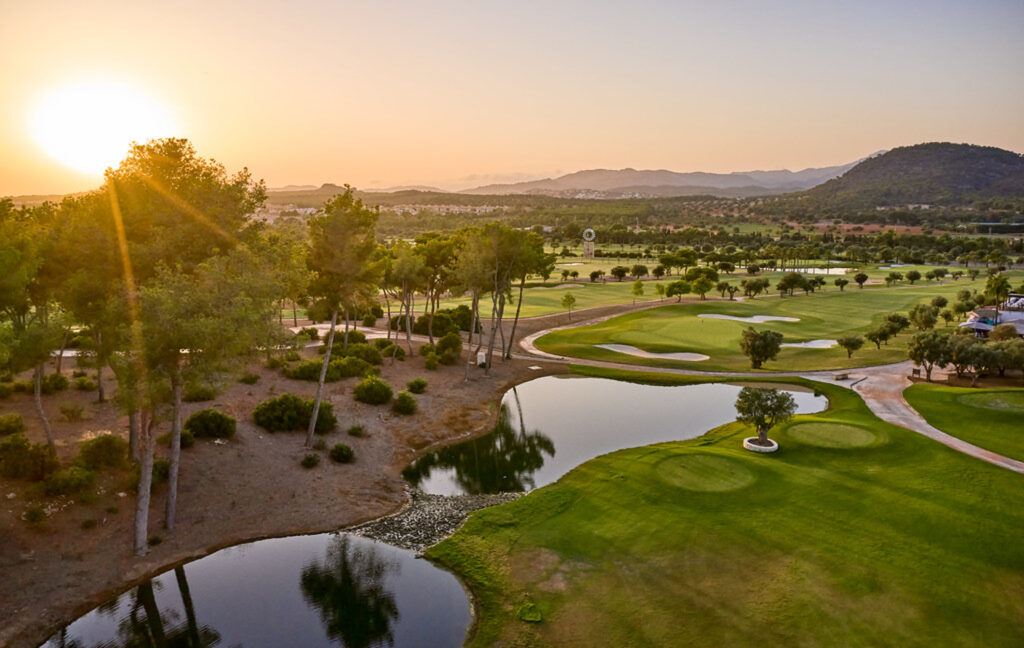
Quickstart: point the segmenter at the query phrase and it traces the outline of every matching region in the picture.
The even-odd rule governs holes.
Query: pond
[[[620,449],[698,437],[714,427],[735,420],[735,402],[742,385],[714,383],[679,386],[654,386],[597,378],[570,376],[549,376],[523,383],[505,394],[495,430],[485,436],[428,453],[409,466],[403,473],[407,480],[430,494],[472,494],[530,490],[551,483],[573,468],[593,458]],[[827,406],[826,398],[787,384],[784,389],[792,392],[800,414],[821,411]]]
[[[467,596],[455,577],[407,551],[343,532],[262,540],[224,549],[162,574],[125,593],[76,620],[44,644],[44,648],[156,646],[208,647],[344,646],[348,648],[461,646],[471,618]]]

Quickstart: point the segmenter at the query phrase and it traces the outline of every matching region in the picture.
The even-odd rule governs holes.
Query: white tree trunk
[[[338,313],[336,307],[332,312],[330,327],[325,354],[318,382],[316,394],[305,444],[306,448],[311,448],[313,444],[313,440],[320,407],[322,401],[324,386],[334,340]]]

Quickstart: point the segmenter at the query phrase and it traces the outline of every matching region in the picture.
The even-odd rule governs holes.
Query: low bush
[[[95,481],[95,473],[81,466],[73,465],[72,466],[58,470],[46,478],[44,485],[45,493],[50,496],[61,495],[72,495],[80,492],[92,486]]]
[[[364,327],[370,327],[375,326],[377,319],[374,315],[366,315],[362,318],[361,323]]]
[[[307,429],[312,415],[313,400],[305,400],[293,394],[284,394],[278,397],[264,402],[257,406],[254,412],[254,422],[269,432],[286,431],[302,431]],[[331,403],[327,401],[322,401],[315,430],[315,434],[325,434],[333,430],[338,422]]]
[[[190,431],[183,429],[181,433],[180,444],[183,449],[192,447],[195,443],[195,437]],[[157,438],[157,442],[170,448],[172,440],[172,432],[168,431]]]
[[[87,377],[87,372],[83,370],[79,369],[73,370],[72,377],[73,378]]]
[[[293,362],[301,360],[301,356],[299,352],[295,350],[290,350],[284,354],[284,360],[289,362]]]
[[[7,436],[0,440],[0,476],[11,479],[27,479],[35,481],[41,480],[59,468],[59,463],[46,444],[31,444],[23,434],[18,433]]]
[[[436,346],[436,350],[441,364],[450,365],[457,364],[461,356],[463,340],[458,332],[450,332],[440,339]]]
[[[364,428],[362,425],[353,425],[348,428],[347,433],[350,436],[358,438],[362,438],[366,436]]]
[[[14,392],[14,388],[12,384],[0,382],[0,398],[6,398],[10,396]]]
[[[348,343],[350,346],[354,344],[366,344],[367,340],[366,335],[360,331],[354,330],[349,330],[348,335]],[[340,331],[336,333],[336,344],[344,341],[344,331]]]
[[[86,376],[79,376],[74,378],[73,383],[73,388],[79,391],[96,391],[98,388],[98,382]]]
[[[393,357],[400,361],[404,361],[406,357],[406,351],[402,346],[395,344],[390,344],[381,350],[381,355],[385,358],[389,358]]]
[[[34,503],[27,506],[21,517],[23,521],[33,524],[38,524],[42,522],[46,519],[46,514],[43,506],[37,503]]]
[[[185,385],[182,398],[184,402],[200,402],[213,400],[217,394],[217,390],[212,386],[199,384]]]
[[[320,360],[309,360],[297,364],[291,367],[286,367],[283,372],[286,377],[297,380],[314,381],[318,381],[324,363]],[[332,367],[332,362],[328,367],[324,382],[334,382],[342,378],[336,368]]]
[[[425,369],[433,371],[438,369],[440,360],[438,355],[435,353],[428,353],[425,358]]]
[[[319,465],[320,461],[320,456],[315,454],[306,454],[300,462],[301,466],[306,469],[310,469],[314,468]]]
[[[230,438],[236,433],[236,419],[215,409],[204,409],[191,414],[184,423],[183,431],[187,431],[196,438],[206,437],[223,439]]]
[[[15,381],[12,386],[14,392],[27,393],[33,393],[34,389],[34,384],[30,381]]]
[[[384,404],[391,400],[393,393],[392,388],[383,380],[375,376],[371,376],[366,378],[356,385],[353,391],[356,400],[362,402],[373,405],[377,405]]]
[[[339,443],[332,447],[329,454],[331,460],[337,463],[350,463],[354,457],[354,452],[349,446]]]
[[[128,454],[128,442],[121,437],[110,434],[103,434],[90,440],[82,442],[79,447],[77,463],[88,470],[100,470],[106,468],[121,468],[127,464]]]
[[[361,359],[370,364],[374,365],[378,365],[382,364],[382,355],[381,351],[363,342],[361,343],[349,344],[348,349],[335,348],[338,358],[349,357],[355,357]]]
[[[70,385],[69,379],[61,374],[55,374],[45,375],[41,380],[41,392],[44,394],[50,394],[68,389]]]
[[[405,390],[398,392],[392,405],[392,409],[396,414],[403,415],[410,415],[415,413],[417,408],[417,404],[415,399],[411,393]]]
[[[391,339],[385,338],[378,338],[373,341],[373,345],[379,350],[382,350],[392,345],[393,343]]]
[[[407,387],[408,391],[414,394],[421,394],[425,392],[428,385],[427,381],[421,378],[417,378],[407,383]]]
[[[69,422],[78,422],[83,420],[84,416],[84,405],[76,402],[64,402],[59,405],[58,408],[64,418]]]
[[[319,330],[315,327],[303,327],[298,331],[297,335],[303,335],[313,342],[319,339]]]
[[[259,381],[260,377],[258,374],[251,372],[246,372],[239,378],[239,382],[243,384],[251,385],[255,384]]]
[[[267,360],[263,365],[268,369],[274,370],[282,368],[285,364],[281,358],[273,357]]]
[[[357,377],[365,377],[373,374],[374,370],[372,365],[368,362],[360,358],[351,356],[341,358],[337,360],[332,360],[331,366],[336,369],[340,378]]]
[[[432,353],[436,354],[437,350],[435,344],[425,343],[419,347],[418,352],[420,356],[426,356]]]
[[[98,525],[98,520],[93,518],[84,520],[81,524],[81,528],[84,530],[88,530],[94,528]]]
[[[16,413],[0,414],[0,436],[5,436],[13,434],[20,434],[24,432],[24,422],[22,416]]]

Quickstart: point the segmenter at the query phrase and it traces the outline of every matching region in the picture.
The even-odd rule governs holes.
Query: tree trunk
[[[426,297],[429,308],[428,321],[428,335],[429,343],[434,344],[435,342],[433,332],[433,324],[435,311],[434,308],[434,303],[432,295],[432,291],[428,291]]]
[[[175,522],[178,480],[180,461],[182,422],[182,393],[183,389],[181,371],[180,367],[175,367],[174,374],[172,378],[172,420],[170,458],[165,516],[165,526],[169,533],[173,531]]]
[[[492,297],[492,308],[490,334],[489,335],[485,368],[485,375],[489,375],[494,346],[496,339],[497,311],[497,289]],[[497,281],[495,281],[495,286],[497,286]]]
[[[105,398],[105,389],[103,385],[103,368],[102,364],[98,364],[96,371],[96,376],[98,392],[98,403],[104,403],[106,399]]]
[[[311,448],[313,444],[313,440],[321,402],[323,395],[324,385],[329,364],[333,345],[338,314],[338,310],[336,307],[332,312],[331,320],[325,355],[318,380],[317,389],[309,426],[305,443],[305,447]]]
[[[129,450],[132,458],[137,464],[140,460],[139,448],[140,422],[140,412],[136,409],[129,413]]]
[[[41,396],[42,382],[44,367],[44,362],[35,367],[34,374],[34,401],[37,412],[43,425],[46,436],[47,442],[54,455],[56,455],[56,447],[52,427],[44,410]]]
[[[138,586],[138,595],[141,602],[146,613],[146,620],[155,645],[160,648],[166,647],[166,639],[163,628],[163,624],[157,604],[154,595],[152,581],[147,581]]]
[[[295,300],[292,300],[292,308],[293,322],[293,326],[297,327],[297,306]]]
[[[763,446],[768,446],[768,427],[764,426],[757,428],[759,444]]]
[[[387,339],[390,340],[391,338],[391,332],[392,328],[391,323],[392,316],[391,314],[390,301],[387,290],[384,290],[385,301],[386,307],[386,323]]]
[[[70,328],[66,328],[64,331],[56,362],[55,370],[58,375],[62,372],[62,362],[70,331]]]
[[[140,477],[138,489],[134,526],[134,550],[136,555],[141,556],[146,555],[148,548],[148,516],[151,496],[152,480],[152,474],[154,462],[154,446],[152,436],[152,412],[145,412],[139,432],[139,451],[141,455],[140,468]]]
[[[413,354],[413,349],[411,337],[412,333],[412,325],[414,302],[414,296],[412,291],[408,291],[407,297],[406,316],[405,325],[408,351],[410,356]]]
[[[506,357],[510,359],[514,342],[517,325],[520,315],[526,278],[525,274],[521,279],[513,326],[509,338],[509,348]]]
[[[501,357],[503,362],[504,362],[506,350],[506,342],[503,329],[503,315],[505,303],[505,296],[503,293],[499,298],[498,329],[501,341]]]
[[[931,365],[926,363],[927,364],[923,364],[926,374],[926,380],[927,382],[931,382],[931,375],[932,367]]]
[[[474,291],[472,299],[472,305],[471,324],[467,346],[470,356],[467,360],[464,370],[464,381],[469,381],[469,368],[471,363],[476,365],[476,353],[472,348],[473,335],[478,323],[479,299],[479,291]],[[482,339],[482,331],[478,338]]]
[[[348,346],[349,334],[349,311],[347,307],[344,310],[345,324],[343,340],[343,351],[347,351]]]

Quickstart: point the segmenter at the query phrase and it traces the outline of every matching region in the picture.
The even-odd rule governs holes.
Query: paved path
[[[915,365],[910,360],[892,364],[841,370],[802,372],[735,372],[653,367],[560,356],[540,351],[534,343],[541,336],[551,331],[599,323],[615,316],[614,314],[582,322],[535,332],[521,339],[520,345],[527,354],[515,354],[521,358],[528,358],[631,371],[648,371],[680,375],[726,377],[750,379],[770,377],[798,377],[850,388],[860,395],[872,412],[880,419],[923,435],[962,453],[1019,473],[1024,474],[1024,463],[969,443],[931,426],[903,397],[903,392],[911,383],[908,376]],[[848,380],[835,380],[835,374],[848,374]]]

